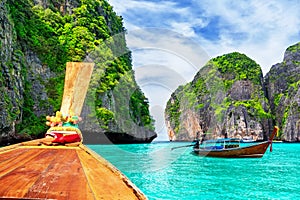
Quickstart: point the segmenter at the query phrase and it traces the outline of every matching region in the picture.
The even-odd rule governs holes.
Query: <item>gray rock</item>
[[[275,117],[275,124],[279,126],[281,139],[287,141],[291,142],[300,141],[300,43],[291,46],[285,51],[283,62],[273,65],[269,72],[265,78],[265,82],[272,111],[272,113]]]

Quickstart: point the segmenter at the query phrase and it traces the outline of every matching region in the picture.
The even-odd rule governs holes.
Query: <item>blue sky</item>
[[[166,129],[163,118],[163,112],[165,105],[171,94],[178,86],[190,81],[201,67],[211,58],[227,53],[237,51],[245,54],[257,62],[262,68],[264,75],[268,72],[271,66],[282,61],[285,49],[289,46],[300,41],[300,0],[275,0],[271,1],[251,0],[244,1],[240,0],[161,0],[107,0],[113,7],[115,12],[123,17],[125,27],[128,33],[126,37],[128,46],[132,53],[136,79],[149,99],[152,113],[157,122],[156,129],[159,135],[158,140],[166,139]]]

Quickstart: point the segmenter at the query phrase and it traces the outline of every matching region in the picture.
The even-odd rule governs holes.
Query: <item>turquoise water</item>
[[[200,157],[191,153],[192,147],[180,148],[173,150],[170,149],[175,146],[181,146],[191,144],[189,143],[153,143],[149,144],[113,145],[87,145],[93,150],[109,161],[125,174],[149,199],[237,199],[300,199],[300,144],[291,144],[279,143],[273,144],[273,152],[267,151],[263,158],[241,159],[232,159]]]

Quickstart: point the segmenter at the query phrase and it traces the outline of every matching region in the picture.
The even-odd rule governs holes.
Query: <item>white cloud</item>
[[[116,9],[117,10],[120,12],[124,13],[125,11],[135,9],[138,13],[139,9],[142,9],[142,12],[161,12],[165,10],[167,10],[175,5],[176,4],[168,1],[162,1],[158,3],[156,2],[149,1],[145,1],[141,0],[142,1],[136,0],[122,0],[122,2],[120,3],[114,3],[114,1],[110,0],[109,0]]]
[[[177,31],[185,36],[190,37],[196,37],[196,33],[194,31],[191,26],[191,24],[184,22],[172,22],[170,25],[172,30],[179,30]]]
[[[217,44],[207,41],[207,48],[211,56],[218,55],[230,52],[227,50],[241,51],[251,57],[262,66],[264,74],[266,74],[272,65],[281,62],[285,49],[300,40],[299,30],[300,24],[300,14],[299,9],[300,5],[300,1],[270,1],[266,2],[258,1],[241,1],[238,3],[231,1],[215,1],[213,7],[210,1],[199,1],[204,8],[206,17],[211,18],[218,16],[222,21],[222,26],[231,27],[227,29],[220,27],[220,39]],[[242,40],[236,39],[232,33],[245,34]]]
[[[144,29],[140,29],[129,31],[127,38],[127,43],[132,51],[134,52],[133,55],[134,66],[137,67],[143,65],[155,64],[167,66],[171,69],[176,71],[181,74],[183,74],[186,79],[191,80],[197,71],[208,61],[209,57],[203,49],[198,43],[191,39],[183,35],[166,29],[156,28],[146,28]],[[184,75],[187,70],[188,74]]]

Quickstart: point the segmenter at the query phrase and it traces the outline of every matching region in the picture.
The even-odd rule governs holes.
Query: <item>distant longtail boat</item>
[[[94,65],[94,63],[79,63],[69,62],[67,64],[63,98],[60,112],[59,110],[55,116],[47,116],[47,123],[50,127],[46,134],[45,138],[34,140],[0,148],[0,199],[4,198],[11,199],[76,199],[80,200],[91,199],[148,199],[124,174],[107,161],[82,144],[82,135],[77,123],[81,120],[80,114],[89,84]]]
[[[263,157],[263,156],[270,145],[270,151],[272,151],[272,142],[274,137],[278,130],[278,126],[275,126],[271,135],[268,141],[246,146],[240,146],[239,141],[240,140],[233,139],[227,138],[229,139],[209,140],[205,141],[201,144],[200,145],[198,140],[193,148],[193,152],[198,155],[203,156],[213,157],[232,158],[256,158]]]

